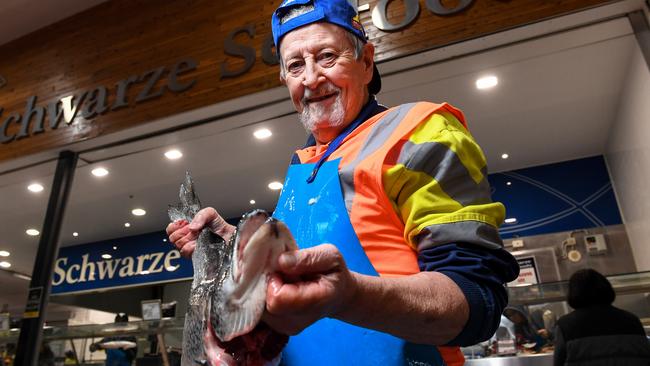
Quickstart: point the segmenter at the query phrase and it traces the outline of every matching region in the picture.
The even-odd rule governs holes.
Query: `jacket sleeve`
[[[557,325],[555,330],[554,353],[554,363],[553,361],[554,366],[564,366],[566,359],[566,346],[561,328]]]
[[[499,325],[500,316],[507,303],[507,294],[504,284],[515,279],[518,274],[518,266],[515,259],[504,249],[498,231],[505,215],[505,209],[502,204],[491,200],[485,158],[479,146],[455,116],[447,112],[430,115],[397,147],[395,164],[387,168],[384,177],[385,188],[404,224],[404,240],[417,251],[421,271],[438,271],[450,277],[464,293],[470,308],[469,322],[450,345],[470,345],[489,338]]]
[[[422,271],[438,271],[452,279],[463,292],[469,305],[469,318],[463,330],[448,345],[468,346],[489,339],[499,326],[501,315],[508,302],[508,296],[504,283],[511,281],[518,275],[517,263],[511,255],[503,249],[489,249],[466,243],[450,243],[425,249],[418,254],[418,262]]]

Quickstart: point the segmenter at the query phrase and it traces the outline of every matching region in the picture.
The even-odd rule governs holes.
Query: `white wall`
[[[650,72],[640,50],[637,45],[630,60],[623,92],[620,97],[619,108],[615,122],[612,127],[607,145],[605,157],[628,235],[638,271],[650,271]]]

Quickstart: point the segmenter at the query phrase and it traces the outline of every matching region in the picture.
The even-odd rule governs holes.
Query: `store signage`
[[[55,264],[52,282],[52,294],[60,294],[120,287],[135,286],[156,283],[169,282],[193,278],[193,271],[191,261],[180,257],[180,252],[167,242],[165,233],[153,233],[142,235],[61,248]]]
[[[419,0],[403,0],[405,8],[405,15],[402,21],[397,24],[392,23],[388,20],[387,13],[388,4],[392,0],[379,0],[372,12],[372,22],[374,26],[383,31],[397,31],[405,28],[415,21],[420,11],[420,7]],[[434,15],[447,16],[461,12],[469,7],[475,0],[461,0],[453,7],[448,7],[444,5],[442,0],[425,0],[426,6]]]
[[[520,268],[520,272],[518,277],[513,281],[507,284],[509,287],[528,286],[538,284],[538,276],[536,263],[534,255],[529,257],[518,257],[517,260]]]
[[[224,53],[231,56],[244,59],[244,63],[239,69],[230,69],[226,61],[221,62],[221,79],[237,77],[247,72],[254,66],[256,59],[256,52],[255,48],[236,42],[234,38],[240,34],[244,34],[252,39],[256,34],[256,29],[254,24],[247,24],[247,25],[237,28],[230,32],[226,38],[224,44]],[[400,23],[396,24],[391,23],[388,19],[387,13],[388,5],[391,0],[380,0],[373,9],[372,14],[372,22],[374,26],[380,30],[387,32],[397,31],[406,28],[416,20],[420,10],[419,0],[403,0],[405,8],[405,17]],[[475,0],[460,0],[459,3],[452,7],[444,6],[442,0],[425,0],[426,6],[432,13],[442,16],[447,16],[462,12],[471,6]],[[262,44],[261,52],[262,60],[266,65],[272,66],[278,64],[277,56],[274,50],[273,36],[269,34]]]
[[[67,125],[71,124],[79,114],[86,120],[90,120],[97,116],[107,112],[133,105],[152,99],[160,97],[168,90],[175,93],[186,91],[195,85],[196,80],[192,80],[182,83],[178,82],[178,77],[197,68],[197,62],[192,59],[185,59],[175,64],[168,70],[163,66],[154,69],[139,75],[132,75],[116,83],[113,101],[109,106],[109,96],[113,97],[106,86],[99,86],[91,90],[83,91],[79,94],[65,96],[51,102],[45,106],[37,106],[37,96],[31,96],[27,99],[24,111],[22,115],[16,112],[3,118],[4,109],[0,106],[0,143],[7,143],[37,134],[43,133],[47,127],[51,130],[56,130],[63,119]],[[9,134],[8,129],[11,124],[16,124],[21,127],[17,133]],[[137,95],[133,101],[129,100],[127,93],[129,89],[138,91]],[[157,85],[163,80],[163,85]],[[47,118],[48,124],[44,124]]]
[[[270,67],[278,62],[269,27],[270,13],[279,0],[268,2],[202,2],[195,7],[188,7],[182,2],[166,2],[164,7],[155,2],[138,2],[120,1],[117,6],[92,8],[88,16],[100,18],[118,18],[126,12],[147,14],[147,18],[130,17],[118,26],[86,28],[86,16],[77,15],[54,25],[52,29],[38,31],[38,36],[16,40],[11,49],[34,49],[34,39],[42,52],[1,52],[0,72],[9,83],[0,91],[0,162],[62,147],[84,139],[112,134],[160,119],[280,86],[276,68]],[[375,48],[376,59],[380,62],[483,36],[609,3],[609,0],[569,0],[552,3],[548,1],[460,0],[375,0],[360,7],[362,21]],[[132,72],[134,65],[162,66],[143,74]],[[173,66],[170,57],[187,57],[195,58]],[[151,29],[145,19],[160,19],[155,30]],[[180,101],[174,94],[191,89]],[[139,29],[141,34],[134,38],[132,29]],[[94,76],[99,74],[102,82],[92,82]],[[67,37],[51,36],[61,33]]]

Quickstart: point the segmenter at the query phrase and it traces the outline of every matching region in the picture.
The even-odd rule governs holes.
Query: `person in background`
[[[567,301],[574,311],[559,318],[555,332],[555,342],[554,365],[559,366],[569,365],[574,366],[588,365],[593,366],[621,365],[630,366],[650,365],[650,346],[643,327],[638,317],[631,313],[617,308],[612,305],[616,295],[609,281],[600,273],[592,269],[584,269],[576,272],[570,277]]]
[[[92,353],[99,350],[105,350],[106,354],[105,366],[130,366],[137,355],[137,341],[135,337],[130,336],[103,337],[99,342],[92,343],[89,348]],[[125,325],[129,320],[128,315],[124,313],[118,313],[116,316],[114,321],[116,325]]]
[[[540,331],[540,330],[535,327],[526,309],[522,306],[509,306],[504,310],[504,314],[514,325],[515,334],[517,347],[523,351],[539,352],[545,344],[546,346],[547,340]]]
[[[551,309],[536,309],[530,312],[530,320],[533,328],[537,330],[537,333],[549,341],[552,341],[554,338],[553,332],[555,328],[555,324],[556,320],[555,315]]]
[[[375,47],[368,40],[353,0],[284,0],[272,15],[272,33],[280,62],[280,76],[301,121],[310,134],[306,146],[295,153],[273,216],[287,224],[301,249],[281,254],[276,265],[277,273],[270,278],[263,321],[278,332],[292,336],[282,354],[283,365],[461,365],[464,361],[459,345],[472,345],[490,338],[498,326],[508,297],[504,285],[518,276],[518,264],[504,248],[497,229],[505,215],[504,205],[491,201],[485,156],[469,131],[462,112],[446,103],[415,102],[387,109],[375,99],[382,82],[374,61]],[[212,208],[204,208],[189,222],[182,220],[167,225],[170,241],[187,257],[193,252],[199,232],[205,226],[228,241],[235,229]]]

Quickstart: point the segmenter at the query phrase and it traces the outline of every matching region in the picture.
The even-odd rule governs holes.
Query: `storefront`
[[[31,279],[50,278],[52,289],[43,289],[50,311],[37,306],[37,319],[47,315],[48,325],[56,324],[79,307],[140,317],[142,301],[157,299],[164,303],[177,300],[176,317],[183,317],[188,286],[187,261],[178,257],[164,237],[167,205],[177,203],[178,189],[186,171],[191,171],[203,204],[217,207],[225,217],[236,218],[254,206],[272,211],[279,192],[268,187],[274,182],[282,182],[292,150],[302,145],[306,135],[279,80],[268,18],[278,2],[146,2],[110,1],[0,47],[0,198],[0,250],[9,253],[0,260],[11,264],[0,272],[1,299],[13,319],[23,317]],[[569,1],[386,1],[359,2],[361,20],[374,44],[383,86],[378,100],[388,106],[417,100],[446,101],[464,110],[471,131],[486,153],[494,197],[506,203],[509,221],[500,229],[507,246],[520,260],[524,270],[512,292],[512,303],[562,314],[570,310],[562,301],[562,289],[550,296],[545,284],[565,280],[578,268],[593,267],[608,275],[650,271],[650,250],[646,244],[650,200],[643,184],[650,177],[647,148],[650,86],[647,6],[644,1],[573,0]],[[48,272],[34,262],[45,232],[56,235],[49,243],[62,247]],[[79,156],[58,188],[53,181],[61,151],[71,151]],[[649,319],[643,287],[619,305]],[[43,229],[48,207],[64,208],[60,228]],[[49,195],[70,183],[68,197],[52,207]],[[498,85],[477,89],[477,79],[496,76]],[[483,346],[467,351],[468,356],[486,356]],[[171,334],[166,345],[178,347],[180,337]],[[260,139],[253,135],[264,128],[273,135]]]

